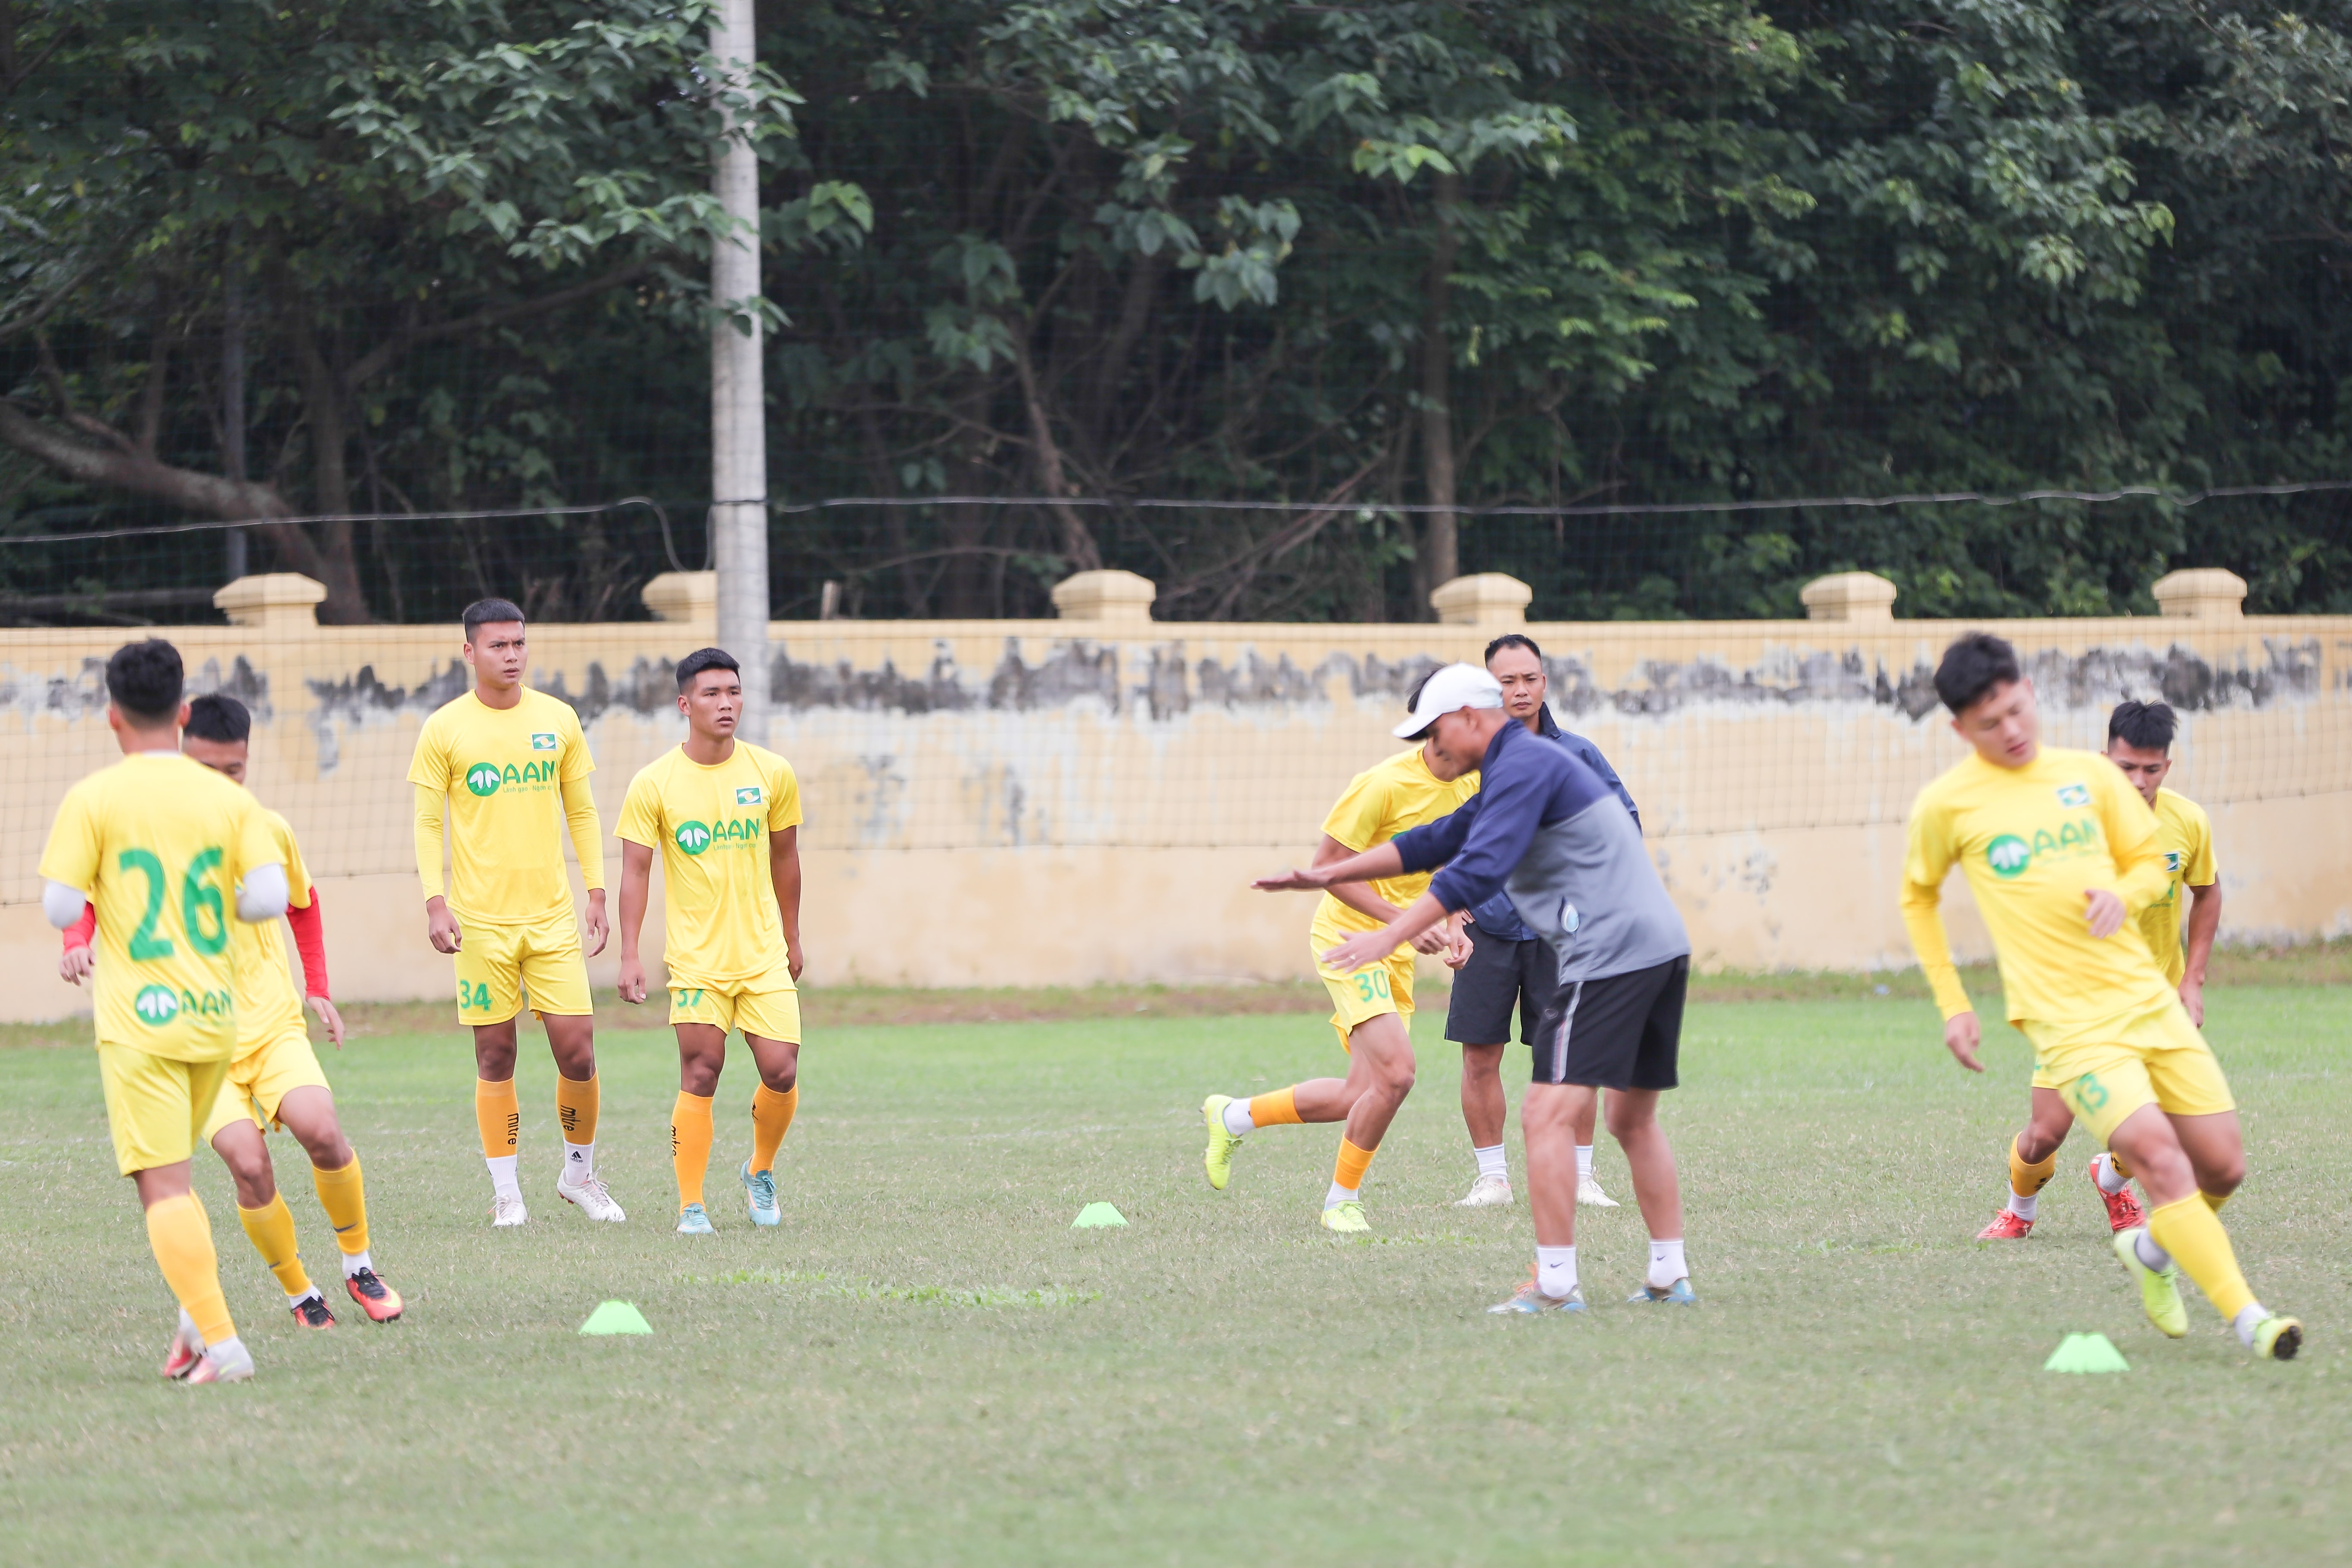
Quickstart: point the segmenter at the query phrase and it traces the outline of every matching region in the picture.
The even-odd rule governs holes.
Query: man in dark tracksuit
[[[1513,1199],[1503,1144],[1508,1108],[1500,1071],[1516,1009],[1521,1042],[1531,1043],[1538,1020],[1556,986],[1557,959],[1546,943],[1518,919],[1506,892],[1498,892],[1467,912],[1465,930],[1445,961],[1454,969],[1444,1036],[1463,1047],[1461,1104],[1476,1166],[1473,1186],[1456,1206],[1502,1206]],[[1486,645],[1483,660],[1502,689],[1505,712],[1538,736],[1564,747],[1601,778],[1640,826],[1638,808],[1613,768],[1590,739],[1560,729],[1546,704],[1548,680],[1539,647],[1523,633],[1506,633]],[[1617,1207],[1591,1173],[1595,1118],[1591,1108],[1574,1129],[1580,1205]]]
[[[1657,1094],[1676,1085],[1679,1034],[1690,951],[1687,934],[1621,803],[1590,767],[1508,719],[1496,679],[1476,666],[1452,665],[1432,676],[1403,730],[1428,736],[1447,757],[1476,760],[1481,793],[1453,814],[1347,859],[1257,882],[1262,889],[1314,888],[1442,866],[1426,892],[1382,929],[1355,935],[1325,955],[1326,962],[1349,970],[1378,960],[1447,917],[1507,889],[1519,919],[1559,952],[1559,985],[1533,1041],[1534,1079],[1521,1110],[1538,1258],[1534,1278],[1494,1311],[1583,1310],[1575,1258],[1572,1118],[1607,1087],[1609,1129],[1624,1152],[1651,1240],[1650,1268],[1633,1300],[1691,1303],[1674,1155],[1656,1118]]]

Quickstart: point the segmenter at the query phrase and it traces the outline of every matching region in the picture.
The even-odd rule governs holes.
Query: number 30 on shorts
[[[1375,969],[1359,973],[1350,977],[1358,989],[1360,999],[1365,1002],[1391,999],[1390,980],[1386,969]]]

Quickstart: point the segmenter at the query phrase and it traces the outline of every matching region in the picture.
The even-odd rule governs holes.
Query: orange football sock
[[[208,1347],[236,1337],[236,1333],[219,1280],[217,1258],[207,1217],[200,1201],[191,1193],[166,1198],[146,1208],[145,1218],[151,1247],[166,1280],[183,1310],[187,1311]]]
[[[1360,1189],[1366,1171],[1377,1150],[1360,1148],[1343,1137],[1335,1165],[1334,1184],[1350,1193]]]
[[[2133,1178],[2134,1173],[2124,1157],[2110,1150],[2108,1153],[2111,1167],[2118,1177],[2128,1180]]]
[[[564,1142],[585,1147],[593,1144],[597,1128],[600,1100],[598,1078],[593,1073],[586,1080],[573,1080],[558,1074],[557,1108]]]
[[[682,1089],[676,1098],[670,1129],[673,1158],[680,1211],[688,1205],[703,1203],[705,1176],[713,1138],[712,1097],[693,1095]]]
[[[1250,1118],[1254,1126],[1261,1127],[1277,1124],[1301,1124],[1301,1118],[1295,1105],[1295,1085],[1265,1094],[1252,1097],[1248,1102]]]
[[[493,1081],[478,1079],[476,1100],[477,1117],[483,1153],[487,1159],[499,1159],[517,1154],[520,1117],[519,1102],[513,1079]]]
[[[780,1093],[762,1083],[756,1088],[751,1108],[754,1129],[753,1149],[749,1166],[753,1173],[772,1170],[776,1156],[796,1114],[798,1100],[798,1086]]]
[[[2009,1155],[2011,1189],[2020,1198],[2035,1196],[2053,1176],[2056,1167],[2056,1152],[2039,1163],[2032,1163],[2022,1161],[2014,1139]]]
[[[247,1237],[290,1300],[309,1294],[313,1287],[299,1257],[295,1223],[281,1194],[275,1194],[269,1203],[257,1210],[239,1206],[239,1218]]]

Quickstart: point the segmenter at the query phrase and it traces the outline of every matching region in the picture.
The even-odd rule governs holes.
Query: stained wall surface
[[[1488,633],[1454,626],[824,622],[772,626],[772,742],[803,784],[807,983],[949,985],[1267,979],[1303,973],[1309,900],[1247,892],[1248,877],[1306,857],[1331,800],[1352,774],[1401,746],[1387,736],[1412,683],[1434,662],[1477,658]],[[1739,623],[1538,626],[1558,717],[1600,743],[1637,796],[1653,853],[1706,966],[1865,969],[1910,962],[1895,905],[1906,811],[1917,787],[1961,756],[1927,681],[1954,624]],[[2352,618],[2032,620],[1997,626],[2029,655],[2053,743],[2097,747],[2109,706],[2125,696],[2169,700],[2186,719],[2174,784],[2212,810],[2223,870],[2226,936],[2305,938],[2352,931]],[[339,995],[383,999],[448,995],[450,963],[428,950],[413,858],[408,758],[425,715],[467,688],[455,627],[219,628],[175,631],[195,689],[231,690],[257,711],[252,787],[293,822],[321,887]],[[54,978],[56,939],[41,920],[36,864],[51,814],[68,784],[118,754],[105,721],[101,663],[123,633],[0,631],[0,1019],[45,1018],[87,1009],[87,997]],[[707,625],[534,626],[530,681],[576,706],[591,740],[614,881],[613,823],[631,773],[682,736],[668,666],[713,635]],[[1986,947],[1956,878],[1954,939],[1974,955]],[[591,967],[610,984],[617,946]],[[658,903],[646,950],[659,952]]]

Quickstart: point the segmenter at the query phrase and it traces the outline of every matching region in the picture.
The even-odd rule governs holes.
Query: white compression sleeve
[[[274,864],[250,869],[237,889],[236,911],[238,920],[250,923],[257,923],[274,920],[284,913],[289,902],[289,889],[285,867]]]
[[[88,900],[83,891],[52,880],[45,882],[42,900],[45,916],[53,927],[60,931],[69,930],[81,917]]]

